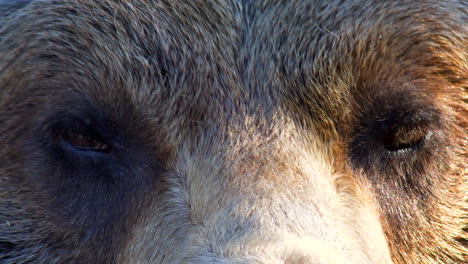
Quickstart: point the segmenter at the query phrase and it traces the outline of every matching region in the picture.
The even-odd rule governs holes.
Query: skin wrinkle
[[[466,2],[453,0],[389,1],[340,0],[332,1],[250,1],[94,0],[36,1],[15,7],[0,0],[0,144],[5,147],[0,149],[0,263],[6,263],[317,263],[385,263],[456,264],[468,261],[466,248],[467,206],[466,130],[467,44]],[[94,125],[80,129],[103,135],[116,150],[105,156],[66,150],[60,132],[86,118]],[[382,143],[382,137],[395,136],[398,143],[408,139],[405,130],[427,129],[434,136],[409,154],[389,152]],[[398,136],[388,134],[397,125]]]

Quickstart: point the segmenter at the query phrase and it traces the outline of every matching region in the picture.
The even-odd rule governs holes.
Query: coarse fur
[[[0,263],[256,263],[319,264],[338,263],[453,264],[468,263],[467,236],[468,217],[467,120],[468,56],[468,3],[462,0],[384,0],[221,0],[217,1],[147,0],[0,0],[0,209]]]

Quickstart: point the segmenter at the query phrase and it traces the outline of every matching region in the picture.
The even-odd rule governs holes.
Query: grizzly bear
[[[461,0],[293,0],[196,0],[0,0],[0,264],[53,263],[181,263],[390,264],[468,264],[467,232],[468,220],[467,118],[468,58],[468,2]]]

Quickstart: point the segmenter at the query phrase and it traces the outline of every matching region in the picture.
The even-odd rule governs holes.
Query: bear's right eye
[[[358,125],[355,131],[355,135],[350,142],[349,147],[349,154],[353,167],[357,169],[363,169],[370,175],[392,175],[395,177],[400,174],[402,178],[415,177],[428,169],[435,159],[435,156],[440,156],[445,144],[445,139],[444,124],[439,110],[430,106],[419,105],[411,107],[411,105],[396,105],[401,107],[399,108],[390,109],[390,111],[374,111],[384,109],[373,108],[373,112],[365,114],[363,119]]]
[[[110,152],[111,149],[109,144],[106,143],[98,137],[86,134],[81,133],[70,129],[64,133],[63,139],[69,144],[75,148],[81,151],[107,152]]]
[[[413,128],[409,129],[405,128],[394,128],[389,131],[382,139],[382,143],[384,147],[387,151],[396,152],[403,152],[409,150],[414,149],[421,145],[424,141],[430,134],[429,130],[425,127],[419,127],[417,128]]]

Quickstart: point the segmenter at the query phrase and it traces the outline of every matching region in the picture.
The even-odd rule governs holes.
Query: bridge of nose
[[[255,140],[254,137],[267,137],[253,133],[247,137],[233,136],[236,144],[215,144],[208,149],[200,149],[187,160],[183,172],[187,180],[188,192],[192,217],[200,226],[196,241],[204,241],[200,247],[205,248],[217,248],[228,251],[237,249],[260,248],[276,240],[280,246],[274,246],[280,248],[287,245],[286,237],[278,237],[278,232],[286,234],[291,238],[297,239],[301,237],[314,238],[323,243],[322,247],[329,248],[335,241],[343,248],[345,239],[351,240],[344,225],[339,225],[340,217],[344,217],[347,212],[340,212],[340,197],[337,191],[330,165],[319,150],[308,152],[300,142],[286,141],[294,139],[286,129],[269,139],[258,138],[259,145],[247,140]],[[307,255],[304,248],[304,258],[317,258]],[[221,256],[231,253],[222,252]],[[294,246],[291,250],[300,250]],[[236,252],[241,255],[247,252]]]
[[[292,263],[357,263],[364,260],[368,263],[390,263],[388,251],[378,219],[370,201],[361,200],[353,196],[357,183],[350,177],[342,178],[334,167],[327,146],[318,139],[314,141],[314,133],[304,137],[305,132],[294,122],[282,115],[268,123],[259,119],[245,115],[239,115],[237,120],[231,120],[230,125],[223,133],[217,132],[216,137],[209,139],[205,143],[198,141],[198,147],[191,152],[179,151],[184,155],[179,157],[179,173],[184,176],[191,216],[197,226],[194,236],[202,256],[207,249],[215,250],[214,256],[221,258],[242,258],[258,249],[263,250],[258,257],[263,258],[272,254],[282,255],[265,263],[275,263],[278,259]],[[240,117],[260,123],[249,126],[239,121]],[[336,185],[339,180],[350,188],[345,192]],[[293,244],[292,240],[303,241]]]

